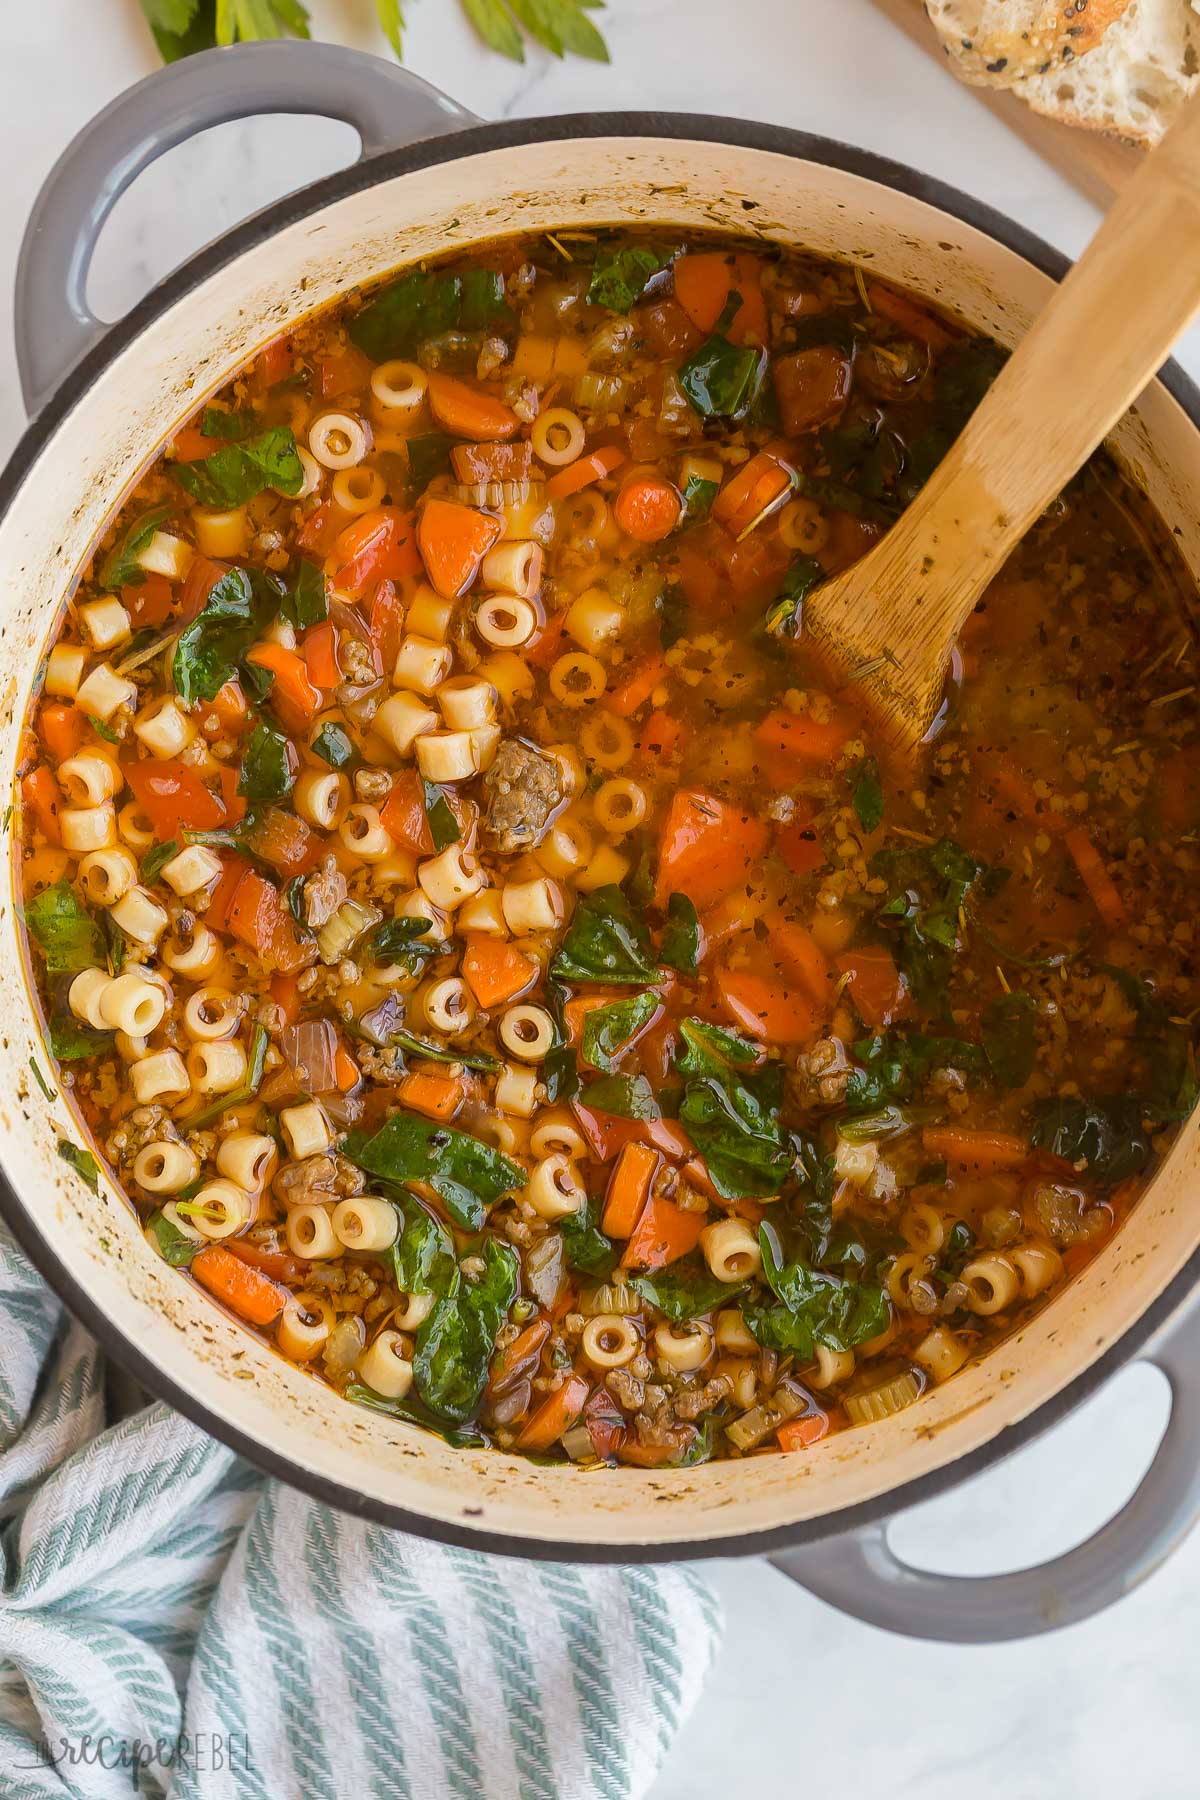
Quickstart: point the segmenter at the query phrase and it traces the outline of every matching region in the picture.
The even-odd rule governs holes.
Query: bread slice
[[[1200,0],[1129,0],[1119,18],[1112,19],[1099,39],[1085,54],[1045,72],[1012,78],[1006,71],[986,71],[980,76],[943,34],[943,43],[953,67],[970,82],[1007,87],[1040,113],[1066,123],[1114,134],[1146,148],[1158,142],[1179,108],[1200,83]],[[927,0],[931,14],[935,4],[945,10],[952,0]],[[1031,13],[1035,8],[1022,0],[1023,9]],[[956,0],[961,11],[967,0]],[[976,0],[971,10],[983,10]]]
[[[926,11],[965,78],[1007,86],[1023,77],[1053,74],[1098,47],[1110,26],[1122,17],[1134,0],[926,0]]]

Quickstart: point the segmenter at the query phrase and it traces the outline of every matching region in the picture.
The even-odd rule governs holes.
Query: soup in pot
[[[1096,457],[1037,525],[968,622],[943,720],[915,781],[890,774],[848,689],[832,690],[804,653],[804,596],[880,536],[935,465],[1000,366],[995,346],[863,272],[761,244],[691,241],[668,231],[505,240],[360,293],[268,347],[181,430],[138,484],[67,601],[31,702],[18,797],[20,887],[51,1067],[158,1254],[340,1397],[462,1440],[553,1458],[654,1467],[789,1450],[907,1408],[1047,1302],[1119,1227],[1194,1100],[1195,891],[1200,794],[1193,623],[1170,543],[1104,455]],[[83,1179],[98,1177],[92,1150],[62,1144]]]

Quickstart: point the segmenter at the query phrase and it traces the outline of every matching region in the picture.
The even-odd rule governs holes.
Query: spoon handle
[[[872,579],[836,578],[816,625],[819,638],[850,647],[843,664],[886,644],[897,670],[877,677],[883,713],[903,722],[910,742],[929,721],[949,651],[987,584],[1039,514],[1054,499],[1161,366],[1177,338],[1200,308],[1200,99],[1197,95],[1116,201],[1086,250],[1034,323],[933,475],[885,538],[859,568]]]

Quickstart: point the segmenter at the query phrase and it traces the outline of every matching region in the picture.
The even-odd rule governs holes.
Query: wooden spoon
[[[911,757],[928,732],[942,703],[951,651],[969,615],[1011,551],[1147,384],[1200,306],[1200,101],[1197,96],[1123,191],[1084,253],[1012,355],[954,445],[902,517],[865,557],[812,592],[803,603],[802,641],[861,701],[876,723],[884,745]]]

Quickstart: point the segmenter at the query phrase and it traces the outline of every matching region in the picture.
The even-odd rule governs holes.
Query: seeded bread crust
[[[1075,62],[1097,47],[1111,25],[1121,18],[1135,0],[926,0],[926,11],[963,76],[981,83],[1007,86],[1022,78],[1051,75]]]
[[[1066,124],[1110,134],[1144,148],[1154,147],[1181,106],[1200,84],[1200,0],[1087,0],[1085,11],[1090,31],[1104,19],[1103,29],[1092,34],[1087,51],[1059,57],[1052,67],[1041,72],[1018,73],[1019,59],[1006,59],[1004,68],[988,68],[979,55],[978,27],[1000,11],[1014,20],[1018,12],[1041,17],[1053,11],[1061,22],[1080,1],[1049,7],[1044,0],[926,0],[926,7],[953,68],[970,83],[1008,88],[1040,113]],[[964,46],[963,23],[973,21],[978,34]]]

